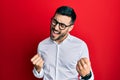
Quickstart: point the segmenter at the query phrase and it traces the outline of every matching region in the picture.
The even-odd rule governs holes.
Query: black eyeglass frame
[[[58,22],[56,19],[52,18],[51,19],[51,25],[55,27],[58,23],[59,25],[59,29],[62,30],[66,29],[66,27],[69,27],[74,24],[67,25],[63,23]]]

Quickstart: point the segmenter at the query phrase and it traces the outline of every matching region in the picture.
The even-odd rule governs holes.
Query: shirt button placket
[[[57,45],[57,49],[56,56],[56,76],[55,74],[56,78],[55,76],[56,79],[54,80],[58,80],[58,67],[59,55],[59,46],[61,45]]]

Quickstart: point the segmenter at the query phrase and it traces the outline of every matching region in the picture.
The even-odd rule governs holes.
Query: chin
[[[50,38],[54,41],[57,39],[51,36]]]

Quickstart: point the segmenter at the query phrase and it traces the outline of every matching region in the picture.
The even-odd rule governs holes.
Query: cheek
[[[65,32],[68,33],[70,32],[70,29],[68,27]]]
[[[65,34],[69,33],[69,32],[68,28],[67,30],[61,31],[61,34]]]

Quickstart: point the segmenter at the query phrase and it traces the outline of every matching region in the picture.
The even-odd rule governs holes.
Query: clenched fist
[[[76,68],[79,74],[83,77],[90,73],[90,63],[89,59],[85,58],[81,58],[77,63],[77,64]]]
[[[31,61],[35,67],[38,73],[39,72],[40,72],[42,67],[43,67],[44,60],[43,62],[43,60],[39,54],[37,54],[33,57],[32,57]]]

